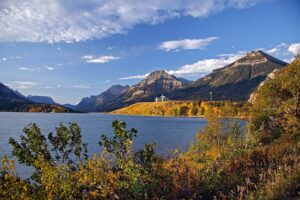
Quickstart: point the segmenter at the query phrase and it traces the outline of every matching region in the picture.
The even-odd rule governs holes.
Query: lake
[[[100,151],[98,144],[101,134],[105,134],[109,136],[113,136],[113,130],[111,126],[112,122],[117,119],[126,122],[128,129],[132,128],[136,128],[138,132],[137,136],[134,140],[134,149],[136,150],[142,148],[145,143],[157,143],[156,151],[161,155],[166,156],[172,149],[178,148],[183,151],[187,149],[189,145],[193,140],[198,129],[205,126],[206,122],[204,118],[155,117],[115,115],[94,113],[75,113],[24,113],[0,112],[0,157],[7,155],[10,159],[11,157],[12,148],[8,143],[9,136],[18,139],[21,134],[24,127],[31,122],[35,122],[41,129],[44,135],[56,130],[55,129],[60,123],[77,122],[81,128],[84,142],[88,144],[89,155],[92,155]],[[18,172],[23,176],[31,170],[25,167],[16,165]]]

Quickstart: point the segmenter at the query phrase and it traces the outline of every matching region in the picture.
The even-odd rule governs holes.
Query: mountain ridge
[[[73,109],[85,112],[96,112],[100,111],[102,106],[110,101],[111,101],[128,89],[129,87],[128,85],[124,86],[118,85],[113,85],[105,91],[101,93],[98,95],[92,95],[89,97],[82,98],[82,100],[76,105],[72,105],[74,106],[67,105],[67,107],[73,107]]]
[[[31,101],[35,103],[51,104],[59,104],[55,102],[52,97],[46,96],[32,95],[28,95],[26,98]]]
[[[178,90],[173,93],[168,94],[170,98],[183,99],[200,99],[207,100],[211,98],[210,93],[211,91],[214,100],[226,100],[243,101],[247,101],[250,95],[267,76],[270,73],[275,69],[282,68],[288,64],[263,52],[258,50],[247,53],[244,57],[243,57],[232,63],[221,68],[216,69],[211,73],[193,82],[190,86],[185,88],[181,90]]]
[[[145,79],[138,83],[132,86],[125,92],[118,97],[103,108],[102,111],[109,111],[123,107],[137,102],[146,101],[154,101],[155,97],[175,90],[187,86],[186,82],[185,82],[178,78],[173,75],[168,74],[165,70],[158,70],[149,74]]]
[[[71,109],[69,109],[59,105],[55,104],[51,104],[35,103],[32,101],[28,99],[22,94],[18,91],[12,89],[0,82],[0,111],[4,111],[23,112],[75,112]]]

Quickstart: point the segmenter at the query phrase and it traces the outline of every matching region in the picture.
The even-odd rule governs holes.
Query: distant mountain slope
[[[101,111],[102,107],[104,106],[109,102],[113,100],[124,92],[130,87],[128,86],[114,85],[104,92],[98,95],[88,97],[84,98],[80,101],[80,103],[73,107],[74,108],[73,109],[86,112],[96,112]],[[72,108],[70,105],[67,105],[67,106]]]
[[[11,89],[5,85],[0,82],[0,101],[5,101],[18,102],[22,102],[29,103],[30,101],[28,100],[22,95],[18,92],[16,92]]]
[[[212,92],[213,100],[227,100],[244,101],[248,100],[250,95],[267,76],[270,73],[275,69],[282,68],[288,64],[271,56],[263,52],[258,50],[249,53],[240,59],[224,67],[215,70],[210,74],[194,82],[189,86],[185,88],[175,91],[171,93],[167,94],[170,98],[175,99],[210,99],[210,92]]]
[[[151,73],[143,80],[139,83],[131,87],[125,92],[123,93],[113,101],[103,108],[101,111],[109,111],[117,109],[137,102],[148,101],[154,101],[155,97],[187,86],[187,82],[174,76],[169,74],[163,70],[159,70]]]
[[[4,111],[25,112],[74,112],[73,110],[66,108],[62,106],[50,104],[38,104],[33,102],[29,100],[23,95],[19,92],[11,89],[0,82],[0,111]]]
[[[51,97],[45,96],[30,95],[29,94],[26,98],[31,101],[35,103],[51,104],[57,104]]]

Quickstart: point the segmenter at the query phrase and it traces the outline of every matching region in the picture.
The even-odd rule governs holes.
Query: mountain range
[[[287,63],[273,57],[259,50],[247,53],[245,56],[230,64],[221,68],[215,70],[211,73],[193,82],[185,79],[176,77],[163,70],[159,70],[151,73],[143,80],[137,84],[132,86],[128,86],[114,85],[101,94],[83,98],[78,105],[66,104],[62,106],[72,109],[85,112],[105,112],[115,110],[139,102],[151,102],[157,97],[163,95],[172,100],[206,100],[210,99],[217,100],[247,101],[250,96],[272,71],[284,67]],[[43,96],[31,96],[25,97],[21,94],[8,88],[0,83],[0,106],[9,99],[13,102],[26,103],[30,102],[48,104],[52,105],[56,104],[52,98]]]

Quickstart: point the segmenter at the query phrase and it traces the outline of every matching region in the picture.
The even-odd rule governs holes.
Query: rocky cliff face
[[[130,87],[128,86],[114,85],[104,92],[98,95],[91,96],[89,97],[83,98],[78,105],[72,107],[74,109],[85,112],[96,112],[101,111],[102,107],[106,105],[109,102],[113,100],[124,92]]]
[[[138,102],[147,101],[154,101],[155,97],[185,87],[188,83],[174,76],[169,74],[163,70],[159,70],[151,73],[143,80],[139,83],[131,87],[125,92],[113,101],[103,108],[104,111],[109,111]]]
[[[278,70],[279,69],[275,69],[269,74],[268,75],[265,80],[260,83],[257,89],[257,90],[264,85],[267,80],[274,79],[275,77],[275,75]],[[255,99],[257,98],[257,94],[255,90],[253,93],[252,92],[248,100],[249,103],[254,103]]]
[[[275,69],[282,68],[288,64],[271,56],[259,50],[250,52],[240,59],[222,68],[216,69],[210,74],[204,77],[197,80],[190,86],[181,90],[178,90],[169,95],[174,99],[209,99],[209,93],[212,92],[214,100],[227,100],[244,101],[248,100],[250,95],[266,77],[270,73]]]

